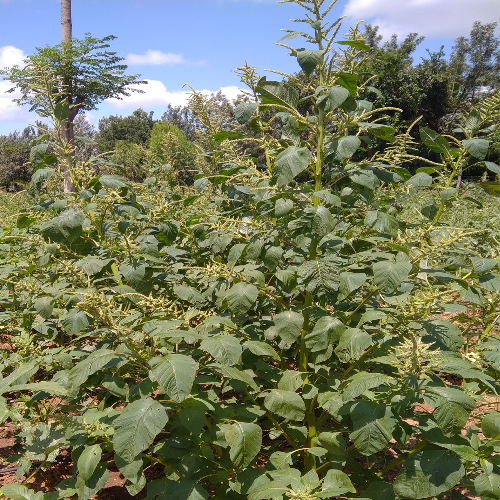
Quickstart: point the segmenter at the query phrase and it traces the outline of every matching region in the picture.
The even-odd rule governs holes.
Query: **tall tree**
[[[143,92],[130,86],[147,82],[139,81],[139,75],[125,75],[127,66],[119,63],[124,59],[106,50],[114,36],[108,36],[101,39],[92,37],[88,32],[83,40],[72,38],[71,0],[61,0],[61,13],[62,41],[60,45],[37,48],[37,53],[26,57],[23,69],[17,66],[0,70],[0,74],[14,85],[9,91],[20,90],[21,97],[13,100],[21,105],[26,104],[30,105],[30,111],[35,110],[44,117],[54,115],[53,102],[55,94],[62,107],[58,111],[57,119],[62,121],[62,131],[63,141],[71,144],[74,138],[73,123],[78,113],[96,109],[98,104],[105,99],[129,96],[131,92]],[[71,169],[71,158],[66,157],[67,163]],[[65,191],[71,190],[67,182],[65,182]]]
[[[466,100],[474,101],[478,91],[482,87],[489,90],[500,89],[500,39],[495,33],[498,22],[486,24],[476,21],[473,25],[469,38],[461,37],[456,39],[450,59],[450,66],[453,82],[453,89],[456,96],[456,106],[460,107]]]
[[[72,35],[72,19],[71,0],[61,0],[61,17],[62,39],[63,53],[66,52],[65,47],[71,43]],[[62,130],[64,139],[68,142],[73,142],[74,138],[74,132],[71,123],[74,119],[79,108],[76,106],[71,110],[74,115],[71,120],[71,115],[64,121]],[[71,183],[67,171],[64,174],[64,192],[73,192],[74,188]],[[64,89],[70,89],[69,72],[65,72],[62,83]],[[66,59],[66,64],[68,64],[70,60]]]

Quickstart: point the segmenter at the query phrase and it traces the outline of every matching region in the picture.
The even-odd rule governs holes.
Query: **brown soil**
[[[71,478],[73,474],[73,463],[70,461],[61,461],[56,465],[40,471],[31,479],[24,483],[32,490],[45,492],[54,491],[59,483],[65,479]],[[129,494],[124,485],[126,480],[112,462],[108,467],[110,477],[105,487],[92,498],[95,500],[122,500],[135,499],[140,500],[145,498],[145,491],[133,497]],[[17,429],[12,423],[6,422],[0,429],[0,470],[9,469],[15,467],[16,463],[7,462],[7,459],[15,454],[15,441],[14,434]],[[27,476],[17,477],[15,471],[0,474],[0,488],[4,485],[12,483],[22,483],[26,480]],[[155,479],[159,477],[160,470],[151,469],[147,475],[153,476],[147,479]],[[63,459],[69,456],[69,450],[62,450],[59,458]]]

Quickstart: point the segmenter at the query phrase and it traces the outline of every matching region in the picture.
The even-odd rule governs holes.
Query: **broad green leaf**
[[[337,318],[330,316],[322,316],[316,323],[311,333],[307,334],[305,340],[307,348],[311,350],[311,352],[315,352],[327,349],[330,344],[339,340],[343,332],[346,328],[344,324]]]
[[[345,458],[345,454],[346,444],[344,439],[341,433],[321,432],[317,438],[318,444],[327,450],[329,454],[333,455],[342,459]]]
[[[154,233],[157,240],[170,246],[176,239],[178,235],[179,230],[178,225],[174,222],[166,221],[168,222],[163,222],[158,225],[158,231]]]
[[[380,186],[380,181],[373,171],[361,171],[359,170],[349,175],[350,180],[356,184],[360,186],[365,187],[373,191]]]
[[[457,189],[455,188],[449,188],[442,191],[441,190],[440,197],[441,201],[448,201],[457,193]]]
[[[493,292],[497,292],[500,291],[500,276],[492,273],[488,273],[483,275],[479,277],[480,288]]]
[[[335,159],[340,162],[350,159],[357,151],[361,144],[360,139],[356,136],[345,136],[340,138],[337,142],[335,155]]]
[[[269,271],[274,272],[280,261],[284,252],[283,248],[280,246],[271,246],[266,248],[262,257],[264,264]]]
[[[487,169],[494,173],[499,174],[500,174],[500,166],[495,163],[487,161],[484,162],[484,163]]]
[[[7,484],[1,487],[0,492],[7,498],[15,500],[43,500],[44,495],[43,491],[35,492],[32,490],[21,484],[10,483],[12,484]]]
[[[408,187],[420,187],[431,186],[433,181],[431,176],[429,174],[422,172],[420,172],[413,176],[405,182]]]
[[[248,500],[261,500],[278,499],[282,499],[284,494],[290,490],[289,485],[288,487],[289,482],[277,481],[271,481],[264,484],[257,485],[257,486],[252,488],[248,493]]]
[[[85,312],[78,308],[72,308],[69,312],[63,319],[61,323],[64,330],[67,334],[72,335],[77,335],[91,324],[92,320]]]
[[[248,103],[241,103],[237,105],[234,111],[235,117],[240,124],[246,123],[251,117],[258,107],[258,104],[254,102]]]
[[[224,377],[231,379],[238,380],[245,383],[253,389],[258,391],[258,387],[253,378],[251,374],[250,376],[249,370],[245,371],[241,369],[234,367],[226,366],[218,364],[213,364],[214,369]]]
[[[288,40],[295,38],[299,36],[308,36],[306,33],[298,31],[289,31],[289,32],[277,41],[280,42]],[[281,31],[285,31],[287,30],[283,30]]]
[[[484,160],[488,152],[489,145],[489,141],[485,139],[479,139],[468,139],[461,141],[466,150],[475,158],[480,160]]]
[[[297,272],[298,276],[302,279],[307,291],[320,296],[327,295],[337,291],[339,286],[341,263],[339,260],[332,259],[328,256],[312,261],[306,261],[298,268]]]
[[[370,51],[371,47],[365,43],[360,40],[345,40],[336,42],[340,45],[344,45],[361,50],[366,51]]]
[[[242,352],[242,348],[238,339],[230,335],[216,335],[206,339],[201,342],[200,348],[206,351],[220,363],[230,366],[237,364],[239,362]]]
[[[383,140],[389,141],[393,141],[396,131],[393,127],[383,124],[377,123],[361,122],[357,122],[360,129],[365,130],[370,134]]]
[[[196,406],[189,406],[180,410],[178,414],[179,419],[182,425],[193,435],[198,436],[203,428],[205,424],[205,411],[203,407],[198,405]]]
[[[336,83],[340,85],[348,90],[352,96],[356,96],[357,92],[357,75],[349,73],[336,73],[337,81]]]
[[[10,386],[18,384],[24,384],[39,370],[40,366],[40,361],[37,359],[32,359],[30,362],[24,363],[19,366],[11,373],[6,377],[0,380],[0,394],[7,392]]]
[[[67,102],[63,101],[58,103],[57,103],[54,108],[54,115],[57,120],[62,121],[70,117],[71,111],[71,106]]]
[[[485,258],[475,257],[471,256],[470,259],[474,269],[475,273],[481,274],[489,271],[499,264],[499,260]]]
[[[278,388],[287,391],[295,392],[298,388],[302,386],[305,378],[305,373],[294,370],[285,370],[282,374],[280,379],[278,383]]]
[[[114,460],[115,464],[118,468],[123,476],[129,480],[133,484],[138,484],[143,476],[143,459],[141,454],[134,458],[134,460],[130,462],[125,460],[117,454],[114,454]]]
[[[73,209],[69,209],[56,217],[44,223],[40,228],[40,232],[45,240],[57,243],[72,244],[82,233],[82,226],[86,216],[84,214]]]
[[[368,276],[364,273],[345,272],[340,274],[339,293],[339,299],[341,300],[349,296],[353,292],[359,289],[365,282]]]
[[[261,97],[261,104],[277,105],[294,110],[297,108],[299,97],[298,91],[292,86],[283,82],[266,81],[265,78],[260,81],[255,90]]]
[[[492,412],[483,417],[481,424],[481,428],[483,433],[486,438],[494,438],[500,434],[500,412]]]
[[[47,152],[49,145],[48,143],[40,143],[32,147],[30,151],[30,161],[34,169],[43,163],[44,156]]]
[[[462,332],[460,330],[454,323],[443,319],[435,318],[436,319],[425,320],[421,323],[427,335],[423,338],[427,341],[426,337],[430,337],[437,347],[447,350],[458,352],[464,343]]]
[[[181,285],[179,285],[174,288],[174,292],[176,296],[177,296],[182,300],[194,305],[194,306],[201,307],[206,301],[202,294],[198,292],[195,288]]]
[[[249,466],[255,458],[261,449],[262,443],[262,430],[260,426],[256,424],[243,422],[234,422],[226,428],[225,434],[225,438],[230,447],[230,457],[235,468],[245,468]]]
[[[333,111],[342,105],[343,103],[350,95],[349,90],[343,87],[334,86],[328,89],[317,98],[317,106],[321,109],[326,113]]]
[[[368,456],[378,452],[386,446],[392,437],[397,421],[393,416],[391,408],[380,402],[365,401],[363,400],[356,403],[351,410],[351,416],[353,424],[353,432],[351,432],[350,437],[358,450],[364,455]]]
[[[38,382],[22,384],[16,384],[12,386],[12,390],[19,391],[27,390],[37,392],[39,391],[63,397],[68,395],[68,392],[64,386],[57,382],[47,381],[42,381]]]
[[[480,498],[482,500],[500,500],[500,475],[493,473],[490,474],[478,475],[474,481],[474,486],[476,493]]]
[[[52,314],[53,308],[52,301],[55,299],[52,297],[40,297],[34,302],[33,306],[38,313],[45,319],[50,318]]]
[[[281,187],[291,182],[295,177],[306,169],[309,165],[312,155],[309,149],[304,147],[299,149],[297,146],[289,146],[276,157],[275,164],[273,171],[273,176],[276,181],[278,186]]]
[[[387,260],[388,261],[380,261],[373,264],[374,280],[375,285],[382,289],[385,293],[394,293],[408,276],[412,268],[411,262],[395,262]]]
[[[208,500],[209,496],[208,492],[200,485],[200,481],[189,479],[184,479],[177,481],[167,481],[166,487],[164,491],[166,495],[158,497],[158,500]]]
[[[337,497],[345,494],[346,493],[356,493],[356,490],[347,474],[339,470],[333,469],[329,469],[323,481],[322,489],[318,496],[321,498],[326,498]]]
[[[336,221],[329,209],[323,206],[318,206],[315,211],[313,217],[311,229],[312,229],[312,233],[320,238],[333,231],[336,225]]]
[[[297,59],[300,66],[303,71],[308,76],[314,71],[322,59],[323,54],[324,50],[298,50],[297,53]]]
[[[90,256],[76,261],[75,266],[79,268],[89,276],[93,276],[101,272],[105,265],[106,265],[106,261],[96,257]]]
[[[234,315],[238,316],[246,314],[256,301],[258,297],[258,290],[256,286],[242,282],[239,282],[231,287],[224,295],[227,301],[229,308]]]
[[[130,286],[140,293],[148,295],[152,289],[152,281],[153,271],[149,265],[138,262],[133,262],[131,263],[124,263],[120,265],[119,270]]]
[[[274,316],[274,329],[277,335],[279,335],[285,344],[291,345],[296,341],[300,334],[303,325],[304,319],[302,314],[294,311],[285,311]]]
[[[116,175],[100,175],[99,180],[100,184],[106,188],[114,190],[119,189],[125,188],[129,188],[130,186],[129,182],[124,178],[120,176]]]
[[[234,267],[234,266],[241,257],[247,245],[245,244],[237,244],[232,246],[230,250],[228,255],[227,262],[230,267]]]
[[[352,376],[341,385],[340,390],[342,394],[342,399],[345,401],[349,401],[354,399],[363,394],[367,390],[377,387],[384,384],[390,384],[391,378],[386,375],[370,372],[359,372]]]
[[[392,485],[381,481],[375,481],[370,484],[365,490],[363,490],[357,500],[396,500]]]
[[[249,340],[244,343],[243,347],[247,349],[255,355],[260,356],[269,356],[276,360],[280,359],[279,355],[268,343],[257,341],[253,341]]]
[[[420,127],[420,136],[423,143],[431,150],[437,153],[446,154],[450,151],[450,147],[449,143],[446,138],[440,135],[436,132],[430,129],[424,127]]]
[[[470,445],[469,441],[460,434],[449,437],[446,437],[439,428],[431,427],[433,428],[422,430],[422,436],[431,443],[438,446],[449,450],[455,453],[463,461],[469,461],[474,462],[478,460],[478,457],[476,452]]]
[[[421,499],[435,497],[450,490],[461,480],[465,473],[465,468],[457,457],[453,454],[446,450],[439,449],[439,450],[426,447],[422,450],[417,452],[412,455],[404,462],[403,469],[398,475],[393,485],[396,495],[404,499]]]
[[[90,354],[89,356],[81,361],[70,370],[68,376],[67,387],[69,394],[76,394],[79,390],[81,385],[86,382],[89,376],[102,369],[113,367],[124,360],[124,356],[107,349],[100,349]]]
[[[284,418],[298,421],[303,420],[305,413],[305,404],[300,395],[295,392],[277,389],[272,389],[266,393],[264,400],[264,406],[270,411]]]
[[[366,214],[364,222],[366,226],[375,230],[380,233],[384,233],[389,234],[393,237],[397,237],[399,229],[399,222],[395,217],[384,212],[378,211],[370,211]]]
[[[102,451],[99,443],[91,446],[86,446],[77,461],[77,467],[78,473],[81,478],[86,481],[91,478],[99,463],[102,455]]]
[[[130,462],[134,461],[135,457],[150,446],[157,435],[161,432],[168,421],[167,411],[159,402],[148,399],[140,399],[129,404],[120,413],[118,417],[113,423],[114,430],[113,443],[115,451],[119,455],[126,461]]]
[[[9,411],[9,407],[7,401],[4,397],[0,396],[0,424],[3,424],[7,417],[7,415]]]
[[[460,387],[437,387],[430,387],[428,390],[429,393],[433,393],[438,395],[446,400],[446,401],[456,403],[463,407],[468,413],[475,409],[476,403],[474,399],[463,391]]]
[[[109,479],[109,473],[105,464],[107,463],[99,462],[96,467],[92,475],[89,479],[85,480],[82,476],[78,476],[75,484],[75,488],[79,499],[84,500],[88,499],[101,490],[105,486]]]
[[[169,398],[177,402],[182,402],[189,396],[195,379],[198,368],[198,364],[192,357],[181,354],[168,354],[164,356],[152,358],[148,363],[151,367],[150,378],[157,381],[163,391],[167,394]]]
[[[279,198],[280,199],[276,200],[275,207],[275,216],[278,218],[282,217],[286,215],[293,210],[294,205],[293,201],[289,199]]]
[[[473,133],[480,127],[481,123],[481,117],[479,113],[476,109],[472,109],[465,120],[465,129],[470,132]]]
[[[357,359],[362,355],[364,351],[372,345],[372,340],[369,334],[363,330],[356,328],[349,328],[343,332],[339,340],[339,343],[335,350],[335,354],[339,357],[340,361],[344,362],[348,362],[352,360]]]
[[[433,416],[445,436],[450,437],[460,432],[465,426],[471,413],[457,403],[448,401],[434,410]]]
[[[42,187],[43,181],[49,179],[55,173],[55,169],[51,168],[42,168],[44,169],[39,169],[34,172],[31,178],[30,188],[29,190],[30,194],[35,195],[35,196],[39,194]]]

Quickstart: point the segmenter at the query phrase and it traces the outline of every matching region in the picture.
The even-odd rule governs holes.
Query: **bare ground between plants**
[[[12,471],[0,474],[0,488],[6,484],[15,483],[23,483],[36,492],[41,491],[45,492],[54,491],[59,483],[65,479],[71,478],[73,474],[73,461],[62,461],[39,471],[39,472],[25,483],[27,476],[17,477],[15,471]],[[130,495],[124,485],[126,480],[111,461],[108,467],[110,477],[105,487],[92,497],[92,500],[122,500],[133,499],[142,500],[145,496],[146,490],[135,496]],[[16,467],[16,463],[11,463],[7,461],[11,456],[15,455],[15,436],[16,428],[11,422],[6,422],[0,429],[0,471]],[[157,468],[152,468],[144,472],[149,481],[161,477],[162,471]],[[64,450],[61,454],[60,458],[64,458],[69,457],[69,450]]]

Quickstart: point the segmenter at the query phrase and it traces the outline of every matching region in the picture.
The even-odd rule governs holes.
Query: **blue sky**
[[[298,70],[296,59],[286,55],[286,49],[272,44],[282,36],[280,29],[304,29],[288,20],[302,16],[303,10],[294,3],[277,4],[275,0],[73,0],[73,37],[82,38],[89,31],[94,37],[117,36],[110,48],[124,58],[130,74],[140,73],[150,84],[141,87],[145,94],[134,94],[122,101],[113,100],[105,101],[88,118],[97,126],[99,117],[114,114],[127,115],[139,107],[148,111],[153,110],[159,119],[169,102],[175,105],[184,103],[189,89],[182,86],[187,83],[197,90],[217,91],[221,89],[231,98],[237,94],[238,78],[233,70],[247,62],[265,74],[264,69],[269,68],[291,73]],[[330,15],[332,21],[342,15],[346,16],[340,34],[360,20],[379,25],[384,36],[396,33],[403,37],[411,31],[426,36],[418,55],[424,55],[425,47],[436,51],[443,43],[449,51],[456,36],[468,35],[474,21],[491,22],[500,20],[500,0],[338,0]],[[2,24],[0,35],[0,68],[22,63],[24,56],[35,52],[35,47],[58,44],[60,40],[60,0],[0,0],[0,17]],[[39,117],[12,103],[12,94],[4,94],[10,84],[0,80],[0,135],[23,128]]]

